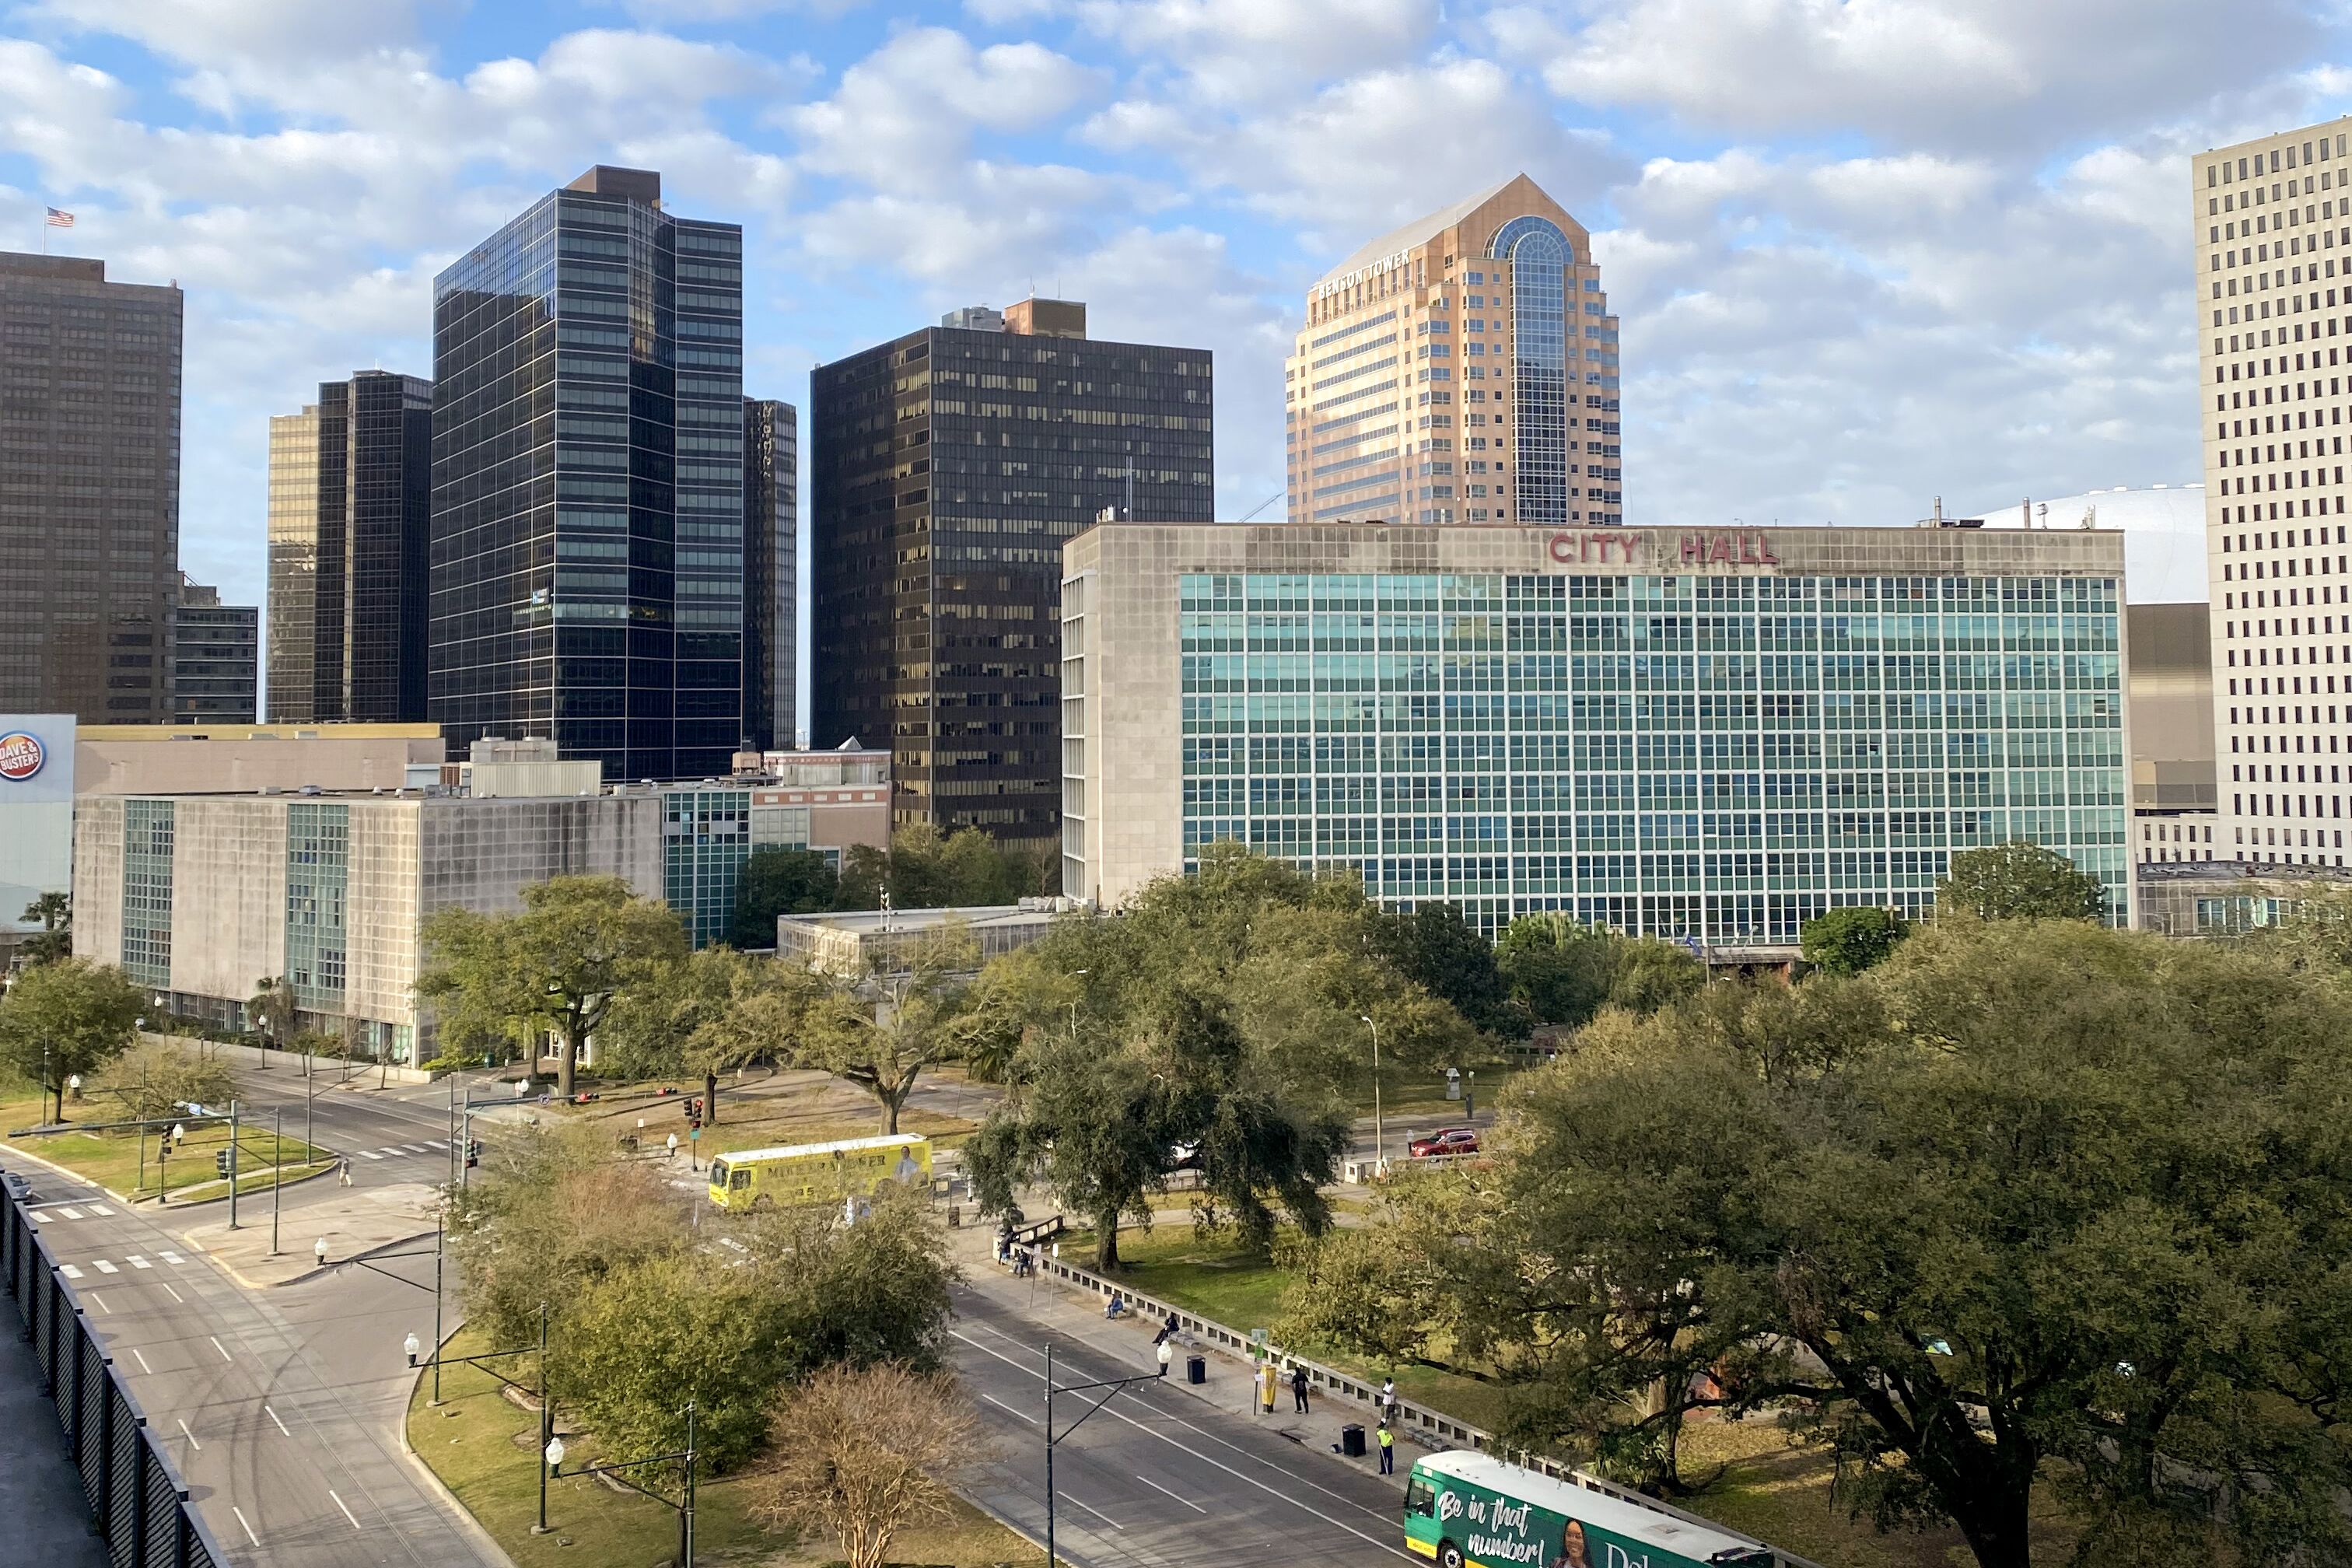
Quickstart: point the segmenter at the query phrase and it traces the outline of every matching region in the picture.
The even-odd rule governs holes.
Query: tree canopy
[[[1571,1027],[1582,1025],[1609,1005],[1645,1012],[1696,991],[1706,982],[1706,968],[1685,949],[1658,938],[1629,936],[1556,910],[1520,915],[1506,927],[1496,943],[1496,963],[1512,1006],[1534,1024]]]
[[[1952,855],[1947,875],[1937,882],[1936,907],[1939,912],[1962,912],[1982,920],[2101,920],[2105,913],[2106,891],[2100,879],[2078,868],[2067,856],[2027,840],[2020,839]]]
[[[92,1075],[132,1044],[145,1004],[144,994],[121,967],[68,956],[27,968],[14,977],[0,1002],[0,1062],[22,1078],[38,1081],[46,1069],[46,1088],[57,1092],[69,1075]],[[62,1093],[58,1093],[58,1116],[63,1120]]]
[[[1013,1091],[972,1142],[970,1158],[984,1209],[1002,1210],[1018,1184],[1042,1180],[1067,1208],[1095,1220],[1098,1264],[1116,1268],[1120,1217],[1150,1223],[1150,1196],[1168,1190],[1181,1145],[1197,1148],[1196,1219],[1204,1224],[1232,1223],[1248,1244],[1270,1246],[1278,1210],[1316,1232],[1328,1220],[1318,1185],[1329,1180],[1345,1148],[1352,1111],[1344,1092],[1370,1065],[1369,1016],[1380,1022],[1383,1052],[1426,1067],[1476,1048],[1476,1031],[1451,1006],[1402,973],[1381,941],[1383,917],[1352,879],[1312,875],[1234,845],[1207,849],[1197,875],[1156,880],[1109,919],[1068,921],[1044,940],[989,966],[969,1016],[973,1055],[996,1060]]]
[[[27,966],[40,965],[68,957],[72,952],[71,896],[64,891],[51,890],[41,893],[24,909],[19,920],[41,928],[20,940],[18,950]]]
[[[1897,911],[1870,907],[1844,907],[1831,910],[1804,923],[1800,932],[1801,952],[1808,963],[1830,973],[1857,974],[1884,960],[1908,933],[1908,924]]]
[[[813,914],[835,910],[841,896],[841,878],[824,855],[804,847],[765,846],[754,849],[741,871],[730,934],[732,944],[742,949],[770,949],[777,944],[777,921],[780,916]]]
[[[2352,1531],[2338,1503],[2352,1475],[2352,1163],[2345,1158],[2352,989],[2251,944],[2180,943],[2068,921],[1937,923],[1856,979],[1820,974],[1797,986],[1716,986],[1646,1019],[1612,1013],[1508,1092],[1491,1169],[1452,1173],[1399,1199],[1421,1222],[1381,1225],[1407,1297],[1428,1306],[1454,1352],[1490,1370],[1507,1388],[1507,1440],[1569,1453],[1656,1486],[1677,1485],[1676,1436],[1692,1408],[1781,1409],[1804,1438],[1835,1450],[1853,1498],[1885,1526],[1950,1521],[1986,1568],[2026,1568],[2035,1488],[2053,1489],[2083,1527],[2078,1561],[2143,1565],[2344,1559]],[[1441,1264],[1447,1289],[1411,1294]]]
[[[961,921],[951,920],[899,947],[878,943],[862,972],[839,976],[806,968],[788,1058],[796,1066],[826,1071],[870,1095],[879,1109],[883,1133],[898,1133],[900,1113],[924,1069],[958,1053],[961,1039],[956,1026],[971,973],[980,967],[979,948]]]
[[[426,921],[422,937],[427,958],[417,983],[417,993],[439,1005],[442,1034],[452,1047],[468,1050],[500,1045],[511,1054],[535,1053],[541,1036],[555,1037],[559,1094],[572,1094],[579,1047],[632,988],[657,983],[662,967],[682,961],[688,946],[678,918],[658,900],[638,897],[617,877],[558,877],[521,889],[522,910],[491,915],[460,908],[442,909]]]

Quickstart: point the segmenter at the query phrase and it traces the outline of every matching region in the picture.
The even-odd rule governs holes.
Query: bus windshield
[[[714,1160],[710,1165],[709,1184],[714,1187],[724,1187],[727,1184],[727,1178],[729,1167],[727,1162],[723,1160]]]

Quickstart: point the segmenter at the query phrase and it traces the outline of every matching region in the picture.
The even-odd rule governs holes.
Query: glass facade
[[[184,724],[251,723],[257,720],[259,661],[259,609],[255,606],[223,606],[215,588],[184,583],[179,601],[171,614],[174,721]]]
[[[981,828],[1006,841],[1056,842],[1060,796],[1060,591],[1062,546],[1109,508],[1160,521],[1213,518],[1213,359],[1209,352],[1003,331],[937,327],[815,370],[811,405],[814,666],[810,741],[823,750],[852,737],[893,750],[894,820]]]
[[[1573,247],[1557,225],[1541,216],[1521,216],[1504,225],[1490,246],[1489,255],[1511,264],[1510,309],[1514,351],[1512,390],[1516,405],[1517,521],[1523,524],[1557,526],[1569,521],[1567,289]]]
[[[601,167],[541,201],[436,279],[429,716],[458,748],[486,735],[553,737],[564,757],[597,757],[610,778],[725,773],[742,732],[744,479],[740,227],[677,218],[661,209],[658,174]]]
[[[796,742],[797,592],[797,464],[796,414],[792,405],[772,400],[744,400],[744,541],[743,742],[746,750],[790,749]]]
[[[131,978],[147,986],[168,986],[170,979],[174,889],[174,803],[168,800],[130,799],[124,803],[124,846],[122,866],[122,966]]]
[[[316,704],[320,458],[320,409],[313,404],[296,415],[271,416],[269,423],[268,525],[268,713],[272,722],[309,722],[319,718]]]
[[[302,1009],[327,1015],[342,1014],[348,987],[348,942],[346,919],[350,832],[348,805],[325,803],[289,805],[286,846],[285,973]]]
[[[2107,884],[2118,917],[2128,907],[2128,803],[2117,580],[2085,577],[1192,574],[1181,575],[1183,852],[1190,870],[1202,845],[1228,837],[1304,863],[1352,867],[1385,901],[1451,900],[1490,931],[1520,912],[1555,909],[1621,929],[1713,944],[1790,944],[1804,921],[1837,904],[1925,910],[1952,851],[2021,837],[2063,851]]]
[[[102,259],[0,252],[0,581],[8,593],[9,615],[0,618],[0,710],[74,714],[82,724],[169,722],[172,715],[168,613],[178,584],[183,300],[179,288],[109,283]]]
[[[667,791],[664,795],[664,897],[685,923],[693,946],[699,948],[729,939],[740,877],[752,847],[751,792],[723,789]]]

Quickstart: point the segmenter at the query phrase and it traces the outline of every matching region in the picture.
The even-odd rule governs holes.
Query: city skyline
[[[2334,30],[2291,5],[2227,25],[2193,6],[2137,19],[2149,46],[2085,81],[2078,72],[2112,8],[1916,8],[1900,26],[1866,36],[1763,8],[1693,35],[1682,73],[1664,69],[1675,14],[1645,0],[1556,20],[1510,6],[1442,16],[1433,2],[1322,6],[975,5],[905,12],[635,4],[597,16],[395,7],[289,26],[255,0],[197,29],[146,8],[51,5],[13,14],[0,48],[21,105],[0,120],[0,226],[31,249],[45,203],[78,214],[59,247],[110,259],[116,278],[185,285],[190,310],[186,569],[239,603],[260,598],[267,419],[299,387],[364,363],[423,364],[431,274],[547,187],[595,160],[667,168],[683,207],[747,226],[747,392],[799,403],[808,366],[916,328],[954,305],[1036,292],[1086,298],[1142,341],[1199,341],[1223,362],[1219,515],[1238,517],[1283,488],[1279,378],[1306,288],[1367,238],[1415,216],[1430,188],[1473,193],[1523,169],[1587,226],[1626,335],[1629,521],[1896,523],[1920,514],[1930,484],[1964,500],[2195,478],[2194,358],[2176,192],[2194,151],[2326,118],[2347,102]],[[1769,91],[1714,89],[1759,60],[1770,64]]]

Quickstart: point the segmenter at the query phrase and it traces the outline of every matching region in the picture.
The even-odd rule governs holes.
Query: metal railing
[[[1310,1382],[1328,1396],[1349,1399],[1378,1410],[1380,1384],[1328,1366],[1187,1310],[1052,1257],[1043,1257],[1037,1266],[1043,1274],[1105,1298],[1118,1297],[1142,1318],[1164,1323],[1173,1317],[1180,1331],[1245,1359],[1262,1355],[1307,1368]],[[1734,1535],[1773,1552],[1784,1568],[1823,1568],[1821,1564],[1760,1541],[1717,1521],[1687,1511],[1541,1455],[1502,1447],[1491,1434],[1430,1407],[1398,1396],[1390,1403],[1402,1432],[1432,1447],[1456,1446],[1488,1453],[1556,1479],[1722,1534]]]
[[[146,1417],[90,1327],[77,1295],[61,1276],[46,1243],[14,1194],[0,1207],[0,1275],[20,1318],[58,1417],[65,1451],[80,1476],[98,1534],[107,1542],[110,1568],[226,1568],[231,1561],[190,1506],[188,1489],[147,1426]]]

